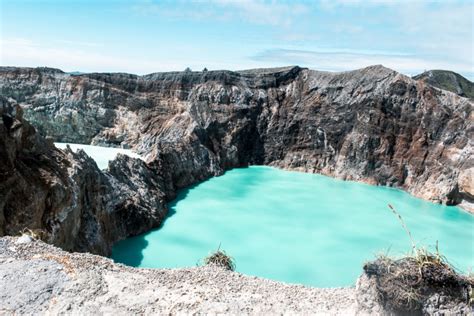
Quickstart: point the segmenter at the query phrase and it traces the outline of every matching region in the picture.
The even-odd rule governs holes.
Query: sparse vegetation
[[[216,265],[221,267],[227,270],[234,271],[236,266],[235,261],[231,256],[227,255],[225,251],[221,250],[220,249],[220,244],[218,248],[215,252],[212,253],[204,259],[204,264],[207,265]]]
[[[432,70],[428,71],[424,71],[423,73],[413,77],[416,80],[422,80],[427,82],[432,85],[441,89],[447,90],[468,98],[474,99],[474,84],[469,80],[465,78],[459,74],[451,71],[443,70]]]
[[[46,233],[44,230],[40,229],[33,229],[25,228],[19,232],[22,235],[27,235],[33,238],[34,239],[41,240],[45,241]]]
[[[442,295],[445,301],[457,304],[464,304],[468,305],[473,303],[472,293],[474,285],[474,278],[460,274],[456,270],[439,251],[438,242],[436,246],[436,252],[432,253],[425,248],[416,245],[411,233],[400,215],[393,206],[389,205],[390,210],[397,216],[410,239],[412,246],[412,250],[410,254],[402,258],[391,258],[385,255],[380,255],[375,261],[364,264],[364,269],[367,275],[377,277],[377,288],[382,300],[387,307],[398,312],[407,312],[420,311],[424,303],[432,297],[436,297],[439,302]]]

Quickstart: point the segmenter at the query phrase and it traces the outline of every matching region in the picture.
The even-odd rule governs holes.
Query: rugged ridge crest
[[[241,71],[167,72],[141,76],[126,74],[89,74],[73,75],[41,68],[0,68],[0,86],[2,94],[15,100],[25,109],[25,116],[41,133],[59,141],[135,148],[147,158],[150,168],[163,177],[167,199],[173,198],[175,190],[222,173],[226,169],[254,164],[263,164],[308,172],[316,172],[345,179],[398,187],[425,199],[448,204],[458,204],[473,211],[473,127],[472,101],[447,91],[437,89],[422,81],[417,81],[379,65],[352,71],[339,73],[324,72],[295,67]]]

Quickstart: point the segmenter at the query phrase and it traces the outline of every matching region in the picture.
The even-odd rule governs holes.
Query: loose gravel
[[[129,315],[134,314],[245,314],[250,315],[295,314],[356,315],[355,289],[351,288],[312,288],[300,285],[292,285],[237,273],[214,266],[198,267],[178,269],[150,269],[134,268],[115,263],[110,259],[85,253],[69,253],[40,241],[33,240],[25,242],[14,237],[2,237],[0,241],[0,314],[101,314]]]

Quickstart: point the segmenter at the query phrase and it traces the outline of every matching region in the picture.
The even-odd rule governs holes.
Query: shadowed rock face
[[[85,251],[102,254],[110,254],[111,244],[118,239],[144,232],[160,224],[166,213],[161,178],[150,170],[141,160],[120,156],[110,164],[108,172],[100,171],[94,161],[82,151],[74,153],[70,150],[63,151],[54,147],[53,143],[46,140],[22,117],[22,110],[19,105],[10,102],[0,97],[0,235],[14,235],[26,228],[34,231],[45,240],[61,247],[66,250]]]
[[[126,74],[88,74],[73,76],[54,69],[0,68],[0,85],[3,95],[14,99],[24,107],[26,116],[41,132],[57,141],[131,147],[146,155],[150,168],[163,177],[167,197],[172,198],[176,189],[222,173],[226,169],[253,164],[265,164],[290,169],[321,173],[341,178],[402,188],[419,197],[448,204],[460,204],[467,209],[472,209],[473,131],[472,101],[449,92],[436,89],[422,81],[417,81],[381,66],[373,66],[363,69],[341,73],[318,72],[297,67],[252,70],[238,72],[224,71],[159,73],[142,76]]]
[[[416,81],[381,66],[342,73],[317,72],[296,67],[235,72],[227,71],[160,73],[143,76],[123,74],[93,74],[74,76],[49,68],[0,68],[0,83],[2,97],[0,136],[0,196],[0,234],[15,234],[25,227],[44,230],[47,240],[66,249],[108,254],[113,241],[144,232],[159,225],[166,213],[166,201],[174,198],[178,189],[222,173],[226,169],[254,164],[267,164],[289,169],[321,173],[341,178],[403,188],[415,195],[430,200],[472,208],[473,196],[473,126],[472,101]],[[148,163],[122,156],[110,163],[108,171],[103,172],[82,152],[61,151],[39,135],[23,116],[39,129],[40,133],[57,141],[133,147],[147,157]]]

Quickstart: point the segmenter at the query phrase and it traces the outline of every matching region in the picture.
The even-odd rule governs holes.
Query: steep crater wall
[[[0,140],[1,153],[0,210],[0,234],[14,235],[26,227],[44,232],[46,240],[65,249],[108,254],[114,241],[158,227],[166,215],[166,202],[174,198],[177,190],[213,176],[220,175],[227,169],[255,164],[265,164],[287,169],[315,172],[346,179],[402,188],[419,197],[448,204],[459,204],[469,210],[473,204],[473,126],[472,101],[414,80],[381,66],[373,66],[359,70],[341,73],[320,72],[294,67],[233,72],[229,71],[160,73],[143,76],[124,74],[91,74],[75,76],[50,68],[0,68],[1,109]],[[146,157],[147,163],[121,156],[110,164],[107,171],[101,171],[86,154],[58,150],[51,144],[52,140],[110,146],[132,147]]]
[[[20,106],[0,97],[0,235],[15,235],[27,229],[42,239],[69,251],[87,251],[99,254],[109,254],[113,243],[119,239],[142,233],[160,224],[167,212],[163,180],[140,160],[122,156],[110,163],[107,172],[100,171],[95,162],[82,151],[75,153],[68,149],[63,151],[55,147],[52,142],[45,140],[23,117],[23,112]]]
[[[0,69],[0,86],[4,95],[20,103],[25,109],[25,115],[42,133],[58,141],[115,146],[132,147],[146,156],[150,167],[163,176],[167,197],[171,199],[177,189],[222,173],[226,169],[253,164],[266,164],[289,169],[320,173],[346,179],[402,188],[419,197],[441,203],[458,204],[472,211],[473,195],[473,126],[472,101],[405,76],[382,66],[372,66],[363,69],[340,73],[319,72],[295,67],[250,70],[237,72],[227,71],[157,73],[144,76],[98,73],[73,76],[56,69],[4,68]]]

